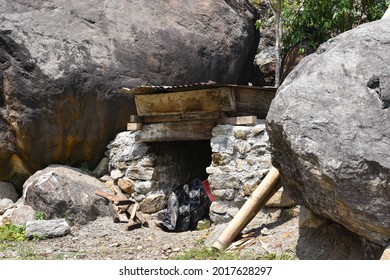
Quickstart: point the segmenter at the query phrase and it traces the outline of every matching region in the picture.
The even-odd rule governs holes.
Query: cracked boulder
[[[317,214],[341,224],[351,231],[381,246],[387,246],[390,241],[390,110],[389,106],[390,84],[390,18],[362,25],[338,36],[321,45],[315,53],[305,58],[287,78],[279,89],[276,97],[273,101],[267,117],[267,131],[270,137],[273,164],[281,171],[283,184],[295,200],[305,205]]]

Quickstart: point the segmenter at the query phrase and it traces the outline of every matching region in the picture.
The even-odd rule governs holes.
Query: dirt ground
[[[125,224],[113,223],[112,217],[102,217],[83,226],[71,226],[71,233],[63,237],[45,240],[25,241],[23,245],[14,243],[9,244],[0,251],[0,259],[31,259],[98,260],[153,260],[172,259],[184,254],[191,249],[201,249],[210,241],[211,235],[216,236],[214,224],[209,229],[181,232],[166,232],[156,226],[155,216],[149,218],[149,226],[129,231],[124,230]],[[282,256],[290,258],[296,258],[295,252],[298,236],[298,220],[297,216],[298,208],[281,210],[276,209],[263,211],[244,229],[243,233],[231,246],[227,251],[236,252],[237,258],[244,259],[277,258]]]

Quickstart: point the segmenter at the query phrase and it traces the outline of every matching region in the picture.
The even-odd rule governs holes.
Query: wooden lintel
[[[240,125],[256,125],[257,123],[257,117],[255,116],[239,116],[235,117],[227,117],[219,119],[218,122],[220,124]]]
[[[138,116],[150,116],[166,114],[178,114],[192,112],[210,112],[227,111],[225,112],[235,111],[236,107],[234,90],[228,87],[221,87],[217,88],[205,89],[188,91],[153,94],[136,95],[135,100]]]
[[[141,123],[128,123],[127,126],[127,130],[129,131],[133,131],[142,130],[143,126],[143,124]]]
[[[265,89],[263,90],[255,88],[235,88],[235,95],[236,109],[237,115],[255,115],[259,117],[264,118],[267,114],[271,103],[274,97],[275,97],[276,89]]]
[[[180,122],[160,123],[156,123],[144,125],[139,136],[141,141],[146,142],[154,142],[177,141],[202,140],[207,140],[211,139],[212,135],[211,131],[216,126],[216,120],[202,120],[198,121],[186,121]]]
[[[176,122],[192,120],[208,120],[217,119],[221,116],[219,112],[193,112],[193,113],[171,114],[160,115],[152,116],[148,116],[144,117],[144,119],[145,123],[149,123]]]
[[[143,122],[141,117],[140,117],[136,115],[130,115],[130,123],[141,123]]]

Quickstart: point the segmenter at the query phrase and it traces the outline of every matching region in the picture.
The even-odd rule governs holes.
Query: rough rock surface
[[[21,226],[25,226],[27,222],[32,221],[36,219],[36,212],[31,206],[27,205],[22,205],[18,207],[13,211],[11,221],[13,225]]]
[[[0,0],[0,180],[11,181],[20,186],[32,173],[53,163],[76,165],[86,162],[91,166],[97,164],[103,153],[105,145],[117,133],[125,128],[129,115],[135,112],[132,96],[113,94],[113,90],[123,86],[131,87],[143,84],[178,84],[200,82],[211,80],[223,83],[245,83],[252,65],[258,41],[258,34],[254,25],[256,12],[247,0],[231,1],[190,1],[183,5],[181,1],[92,0],[82,1],[48,0],[16,1]]]
[[[34,210],[44,212],[46,219],[63,218],[67,218],[73,223],[80,224],[84,224],[95,219],[100,216],[109,215],[107,204],[104,198],[99,197],[95,193],[98,189],[109,192],[100,181],[75,169],[69,167],[52,165],[43,170],[37,172],[26,181],[24,185],[24,203],[31,206]]]
[[[70,227],[65,219],[55,219],[51,220],[39,220],[31,221],[27,222],[26,227],[26,235],[25,233],[26,238],[32,238],[36,236],[45,238],[49,238],[60,237],[70,233]]]
[[[230,221],[268,172],[271,166],[271,156],[269,150],[268,136],[266,132],[264,123],[252,126],[217,125],[212,132],[211,146],[213,151],[211,165],[206,169],[211,190],[215,198],[215,202],[212,203],[210,209],[210,218],[215,223],[224,223]]]
[[[301,202],[318,214],[343,225],[348,229],[382,246],[387,246],[390,240],[390,104],[390,18],[360,26],[336,37],[321,45],[315,53],[305,58],[287,78],[279,89],[276,97],[273,101],[267,117],[267,129],[270,139],[274,166],[281,170],[283,184],[291,193],[294,199]]]
[[[4,182],[0,182],[0,199],[6,198],[10,199],[14,202],[16,202],[18,200],[19,196],[14,186],[10,183]]]

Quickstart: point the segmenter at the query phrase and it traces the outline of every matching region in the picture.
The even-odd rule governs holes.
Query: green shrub
[[[0,242],[9,241],[21,241],[25,240],[25,233],[26,231],[25,226],[15,226],[9,222],[4,225],[0,227]]]

